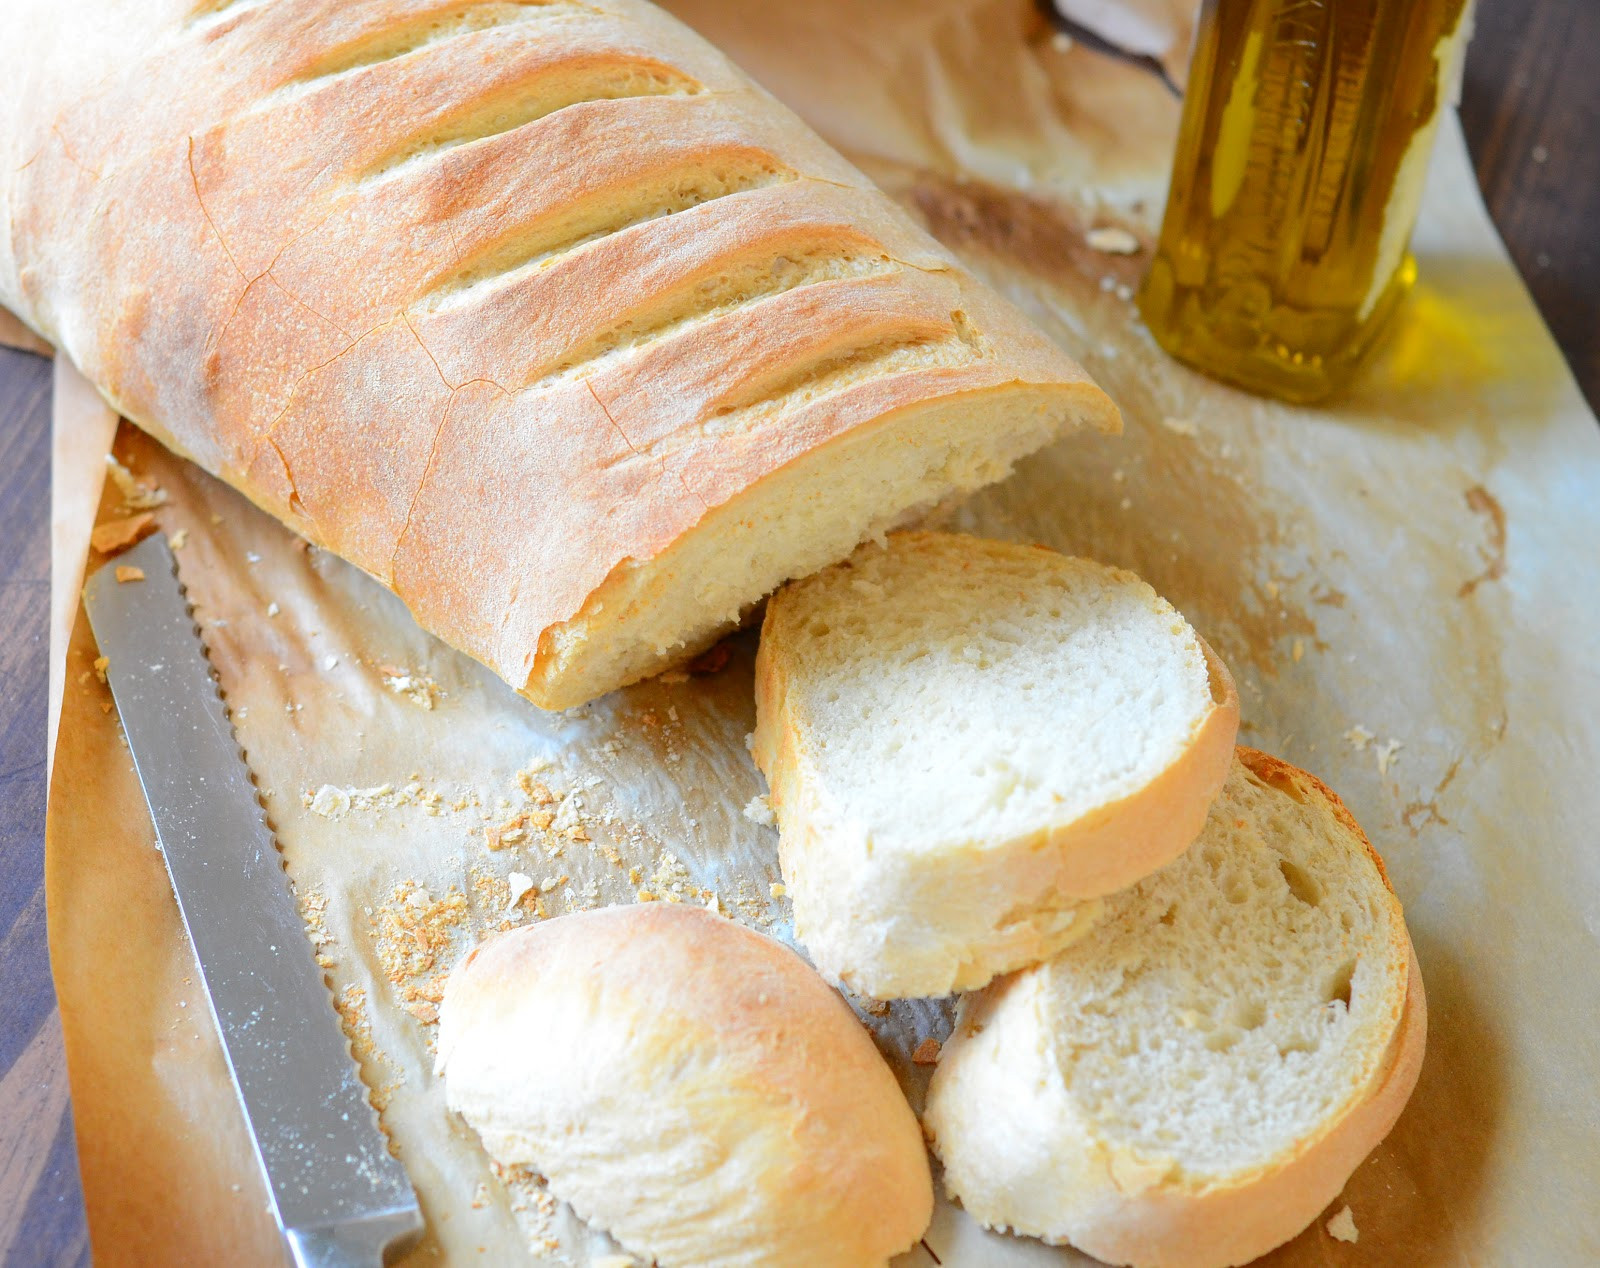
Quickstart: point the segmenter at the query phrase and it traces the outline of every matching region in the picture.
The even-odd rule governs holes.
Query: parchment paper
[[[1319,1223],[1269,1261],[1287,1264],[1573,1264],[1600,1261],[1599,963],[1600,682],[1593,631],[1600,604],[1600,435],[1485,218],[1454,121],[1443,134],[1416,244],[1423,278],[1378,366],[1350,399],[1330,411],[1299,411],[1240,395],[1182,370],[1156,351],[1127,298],[1145,261],[1090,251],[1087,227],[1118,223],[1151,240],[1178,106],[1156,78],[1055,40],[1026,0],[897,0],[781,6],[682,0],[672,6],[815,122],[1086,364],[1125,409],[1127,436],[1064,441],[958,513],[960,527],[1080,550],[1138,570],[1183,609],[1232,665],[1243,695],[1245,739],[1311,768],[1337,786],[1388,859],[1430,993],[1429,1052],[1417,1093],[1396,1130],[1346,1187],[1360,1242],[1334,1242]],[[580,906],[643,899],[715,902],[730,916],[788,936],[772,831],[744,813],[763,786],[749,761],[751,635],[733,639],[721,671],[642,685],[566,715],[544,715],[415,628],[395,600],[353,569],[304,545],[216,483],[124,425],[116,450],[170,534],[242,738],[386,1125],[422,1196],[431,1234],[412,1261],[511,1263],[534,1253],[577,1264],[604,1246],[524,1176],[496,1177],[469,1130],[447,1113],[430,1065],[439,977],[482,932]],[[46,854],[50,929],[95,1253],[103,1263],[279,1263],[279,1250],[125,747],[82,619],[67,655]],[[945,1265],[1081,1263],[1073,1252],[981,1233],[961,1212],[942,1206],[926,1241]],[[917,1104],[927,1074],[904,1054],[946,1023],[940,1005],[917,1002],[868,1018]],[[87,425],[64,392],[57,397],[58,439]],[[99,520],[125,517],[126,488],[108,481]],[[508,911],[513,872],[540,888]]]

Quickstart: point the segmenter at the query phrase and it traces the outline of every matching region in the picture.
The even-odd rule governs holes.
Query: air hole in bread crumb
[[[1285,772],[1275,769],[1270,769],[1265,773],[1256,772],[1261,783],[1274,789],[1300,804],[1306,804],[1306,797],[1292,777]]]
[[[1177,908],[1177,904],[1170,904],[1158,919],[1160,924],[1170,926],[1174,924]]]
[[[1214,1052],[1226,1052],[1236,1045],[1241,1036],[1238,1031],[1231,1029],[1221,1029],[1207,1035],[1204,1041],[1206,1048]]]
[[[1345,962],[1329,977],[1325,992],[1325,998],[1330,1003],[1342,1003],[1347,1009],[1351,1004],[1353,976],[1357,962],[1353,959]]]
[[[1288,859],[1280,859],[1278,866],[1285,882],[1294,898],[1311,907],[1320,906],[1321,896],[1320,889],[1312,877],[1296,864]]]
[[[1266,1012],[1264,1007],[1259,1001],[1239,1001],[1234,1004],[1229,1019],[1232,1026],[1242,1031],[1250,1031],[1260,1028],[1266,1021]]]

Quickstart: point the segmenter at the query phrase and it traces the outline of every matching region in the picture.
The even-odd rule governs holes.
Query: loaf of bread
[[[1313,777],[1265,754],[1243,748],[1201,836],[1185,855],[1128,892],[1112,897],[1096,932],[1047,963],[1002,980],[964,1002],[930,1087],[925,1125],[945,1166],[945,1188],[984,1224],[1074,1245],[1108,1263],[1154,1268],[1216,1268],[1247,1263],[1302,1231],[1336,1197],[1351,1173],[1394,1124],[1416,1081],[1424,1050],[1426,1005],[1402,913],[1378,856],[1336,796]]]
[[[854,168],[704,41],[644,0],[285,0],[17,1],[0,57],[0,301],[58,345],[124,414],[304,534],[392,587],[426,628],[486,663],[541,706],[566,707],[653,672],[714,640],[774,586],[841,558],[863,539],[1005,474],[1015,460],[1077,423],[1116,429],[1117,411],[1069,358],[969,274]]]
[[[475,950],[449,978],[440,1018],[439,1057],[449,1103],[478,1130],[489,1153],[500,1162],[532,1165],[579,1214],[660,1268],[816,1268],[819,1264],[874,1268],[915,1243],[932,1215],[932,1179],[920,1129],[890,1070],[850,1008],[796,954],[771,939],[697,907],[649,903],[567,915],[501,936]]]
[[[1043,548],[918,531],[891,535],[886,546],[865,545],[850,560],[784,588],[768,605],[757,662],[756,764],[767,774],[797,934],[823,973],[875,998],[936,995],[979,987],[995,975],[1039,961],[1083,934],[1093,922],[1099,897],[1125,887],[1170,861],[1194,839],[1229,768],[1239,708],[1231,676],[1179,614],[1133,574]]]

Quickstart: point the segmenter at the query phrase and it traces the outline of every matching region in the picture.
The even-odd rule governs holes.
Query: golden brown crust
[[[656,903],[567,915],[496,938],[470,954],[451,974],[440,1021],[440,1060],[451,1105],[464,1113],[499,1160],[536,1166],[549,1178],[552,1191],[643,1255],[671,1264],[881,1264],[916,1241],[932,1213],[932,1181],[919,1127],[888,1067],[846,1004],[794,952],[761,934],[695,907]]]
[[[646,563],[800,457],[902,409],[965,396],[972,406],[1026,383],[1052,392],[1054,422],[1117,426],[1115,409],[1072,362],[963,270],[889,199],[686,27],[640,0],[517,4],[398,0],[351,7],[328,0],[281,0],[271,5],[174,6],[145,27],[114,75],[73,55],[70,38],[42,51],[46,89],[18,106],[20,159],[1,196],[0,297],[61,345],[118,408],[304,534],[392,586],[423,624],[540,698],[557,699],[561,686],[530,682],[541,637],[575,619],[618,568]],[[71,23],[133,26],[126,0],[74,6]]]

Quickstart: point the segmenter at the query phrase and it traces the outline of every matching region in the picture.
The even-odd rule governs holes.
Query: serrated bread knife
[[[381,1131],[311,946],[164,537],[155,535],[99,570],[85,586],[86,606],[182,914],[279,1225],[295,1263],[303,1268],[371,1267],[415,1238],[424,1226],[412,1186]]]

